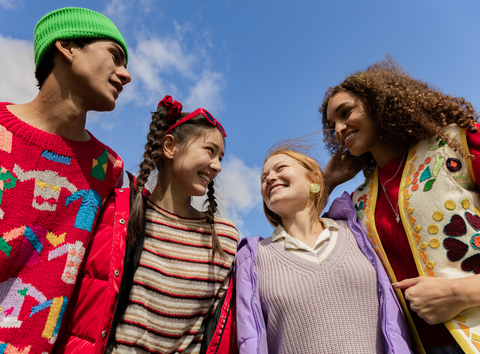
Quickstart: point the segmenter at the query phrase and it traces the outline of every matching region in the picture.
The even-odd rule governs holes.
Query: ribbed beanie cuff
[[[125,59],[128,64],[128,52],[126,44],[123,37],[112,21],[105,16],[97,12],[88,9],[75,7],[68,7],[53,11],[44,16],[37,24],[34,31],[34,47],[35,67],[37,68],[44,56],[51,48],[57,40],[64,39],[62,40],[87,38],[110,39],[119,43],[125,52]]]

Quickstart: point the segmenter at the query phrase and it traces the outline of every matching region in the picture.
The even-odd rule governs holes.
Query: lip
[[[110,81],[110,84],[116,89],[117,97],[123,90],[123,85],[120,83],[116,81]]]
[[[272,191],[275,187],[282,186],[288,187],[288,185],[283,183],[279,183],[272,185],[268,190],[268,195],[271,196],[272,192]],[[283,189],[285,188],[280,188]],[[275,192],[274,190],[273,192]]]
[[[213,175],[211,173],[201,172],[202,171],[198,172],[198,174],[202,181],[207,185],[214,179]],[[204,177],[200,176],[202,175],[206,176],[209,180],[207,181]]]
[[[342,144],[344,147],[348,147],[347,146],[355,136],[358,132],[358,130],[353,130],[344,134],[344,135],[342,138]]]

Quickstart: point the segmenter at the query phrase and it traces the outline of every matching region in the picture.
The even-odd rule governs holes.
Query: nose
[[[122,85],[124,85],[128,84],[131,80],[131,76],[127,69],[123,66],[119,66],[118,68],[117,75],[121,81]]]
[[[267,184],[268,185],[272,183],[277,179],[275,174],[272,170],[265,178],[265,180]]]
[[[339,143],[340,141],[340,139],[343,132],[347,127],[346,123],[344,122],[336,122],[335,125],[335,131],[336,139]]]
[[[214,159],[213,159],[210,165],[211,169],[215,171],[216,175],[221,172],[222,168],[221,166],[221,162],[219,158],[218,157]]]

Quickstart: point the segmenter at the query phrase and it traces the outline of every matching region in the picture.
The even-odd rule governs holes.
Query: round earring
[[[310,185],[309,189],[311,193],[318,193],[320,190],[320,185],[316,183],[314,183]]]

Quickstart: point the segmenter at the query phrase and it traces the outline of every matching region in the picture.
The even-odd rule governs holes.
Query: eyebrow
[[[276,168],[279,164],[286,163],[285,161],[277,161],[272,167],[272,168]],[[265,172],[261,174],[260,179],[262,180],[264,176],[268,175],[268,172]],[[275,156],[274,154],[273,156]]]
[[[125,53],[123,49],[118,43],[114,42],[114,44],[117,49],[120,53],[121,58],[124,62],[125,58]],[[126,68],[126,65],[125,66]]]
[[[209,143],[213,145],[216,149],[220,150],[220,146],[213,141],[206,141],[206,143]],[[223,157],[224,157],[225,153],[224,151],[219,154]]]
[[[353,103],[351,102],[347,102],[349,101],[345,102],[344,102],[337,106],[334,112],[335,113],[336,113],[340,110],[346,105]]]

